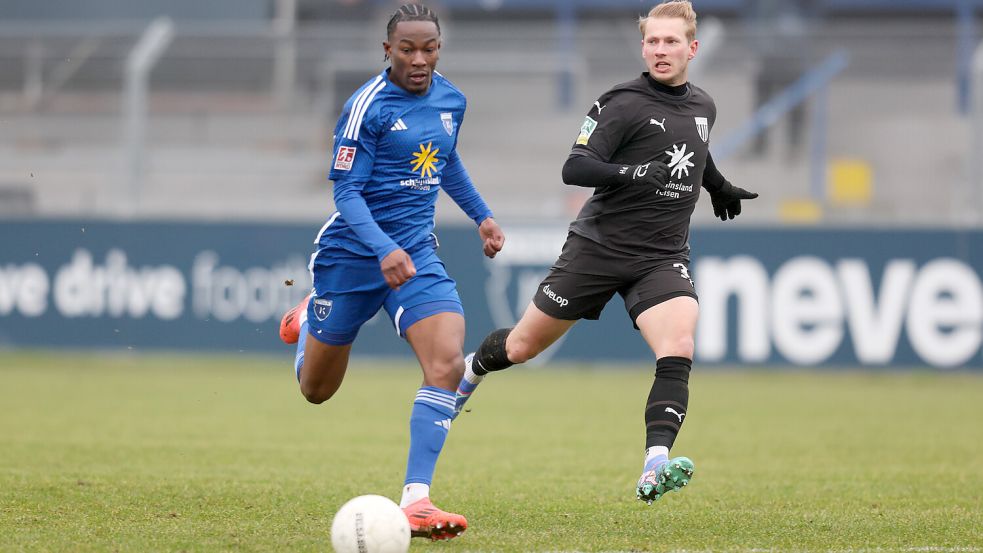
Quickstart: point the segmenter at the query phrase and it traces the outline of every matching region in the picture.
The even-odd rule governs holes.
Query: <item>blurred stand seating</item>
[[[353,5],[345,17],[320,16],[309,1],[298,4],[301,19],[291,40],[296,53],[295,77],[286,103],[273,98],[277,38],[268,24],[213,22],[178,23],[176,37],[150,75],[146,174],[132,215],[137,217],[317,221],[333,210],[327,174],[333,128],[341,104],[356,87],[384,67],[381,48],[385,22],[377,2],[369,11]],[[784,128],[772,129],[770,148],[759,156],[734,155],[717,162],[731,182],[762,194],[741,218],[759,224],[811,223],[846,224],[936,224],[979,218],[979,202],[966,179],[971,127],[956,105],[956,22],[942,15],[922,18],[873,16],[806,21],[804,29],[817,59],[840,48],[850,53],[850,66],[830,82],[825,124],[828,187],[817,198],[811,175],[809,133],[797,149],[786,143]],[[460,14],[450,9],[443,16],[444,47],[439,68],[469,96],[469,108],[459,148],[475,182],[503,221],[568,221],[588,191],[562,185],[559,172],[589,106],[610,84],[631,79],[643,70],[634,9],[581,14],[572,37],[565,37],[553,18]],[[21,24],[0,24],[0,216],[114,216],[125,197],[121,102],[123,64],[145,23]],[[752,116],[761,37],[732,14],[723,13],[716,47],[706,44],[693,81],[714,96],[719,110],[712,140],[717,144]],[[466,220],[444,197],[437,214],[442,222]],[[705,197],[693,218],[701,224],[713,222]],[[796,214],[794,207],[802,200],[818,205],[821,213]]]

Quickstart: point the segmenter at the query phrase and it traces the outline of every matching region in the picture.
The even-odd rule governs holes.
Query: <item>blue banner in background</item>
[[[181,223],[126,223],[73,221],[61,222],[0,223],[0,344],[8,346],[115,347],[138,349],[216,349],[248,351],[271,350],[278,345],[275,318],[305,295],[310,287],[305,246],[311,244],[315,229],[281,226]],[[298,280],[292,287],[284,284],[289,277]]]
[[[697,338],[697,362],[706,364],[880,366],[982,367],[983,325],[983,232],[958,230],[906,230],[750,229],[722,224],[692,230],[693,261],[690,268],[700,296],[701,312]],[[27,221],[0,223],[0,347],[116,348],[136,350],[186,349],[268,353],[282,351],[288,364],[293,348],[278,341],[278,318],[309,291],[308,262],[317,225],[220,224],[175,222]],[[439,227],[440,254],[457,283],[467,313],[469,350],[493,328],[513,325],[559,252],[567,228],[506,225],[507,247],[494,261],[483,258],[475,227]],[[653,357],[616,296],[598,321],[583,321],[536,361],[545,362],[551,358],[597,362],[652,362]],[[376,355],[412,355],[383,312],[363,327],[352,352]]]

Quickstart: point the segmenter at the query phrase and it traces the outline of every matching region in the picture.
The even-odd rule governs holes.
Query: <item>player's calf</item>
[[[509,359],[506,350],[506,340],[513,328],[503,328],[494,331],[487,336],[473,355],[473,373],[478,376],[484,376],[491,372],[503,370],[512,366],[513,364]]]
[[[492,332],[484,339],[477,351],[465,357],[465,372],[457,388],[455,396],[455,407],[454,418],[458,416],[463,409],[465,404],[485,376],[490,372],[505,369],[513,365],[509,360],[505,349],[506,339],[512,328],[504,328]]]

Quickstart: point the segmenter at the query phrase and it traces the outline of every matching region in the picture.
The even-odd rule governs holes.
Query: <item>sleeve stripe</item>
[[[357,141],[359,137],[359,134],[363,118],[368,109],[369,105],[380,90],[386,86],[386,82],[381,82],[376,87],[368,98],[363,107],[361,112],[358,117],[358,123],[355,128],[353,140]]]
[[[382,75],[378,75],[376,79],[359,94],[353,104],[351,112],[345,128],[344,135],[347,138],[352,133],[357,114],[365,98],[369,95],[371,91],[378,83],[382,79]]]
[[[352,140],[357,140],[362,121],[369,105],[379,91],[386,86],[380,75],[371,86],[366,88],[356,101],[350,118],[346,127],[345,138]]]

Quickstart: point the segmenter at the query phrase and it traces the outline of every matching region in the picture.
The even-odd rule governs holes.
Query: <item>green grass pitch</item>
[[[635,500],[633,487],[641,467],[643,411],[652,369],[555,366],[550,369],[517,368],[487,379],[453,427],[438,468],[432,497],[439,506],[465,514],[472,525],[460,540],[436,543],[414,540],[412,551],[470,552],[617,551],[971,552],[983,550],[983,375],[934,372],[695,371],[691,381],[690,415],[673,452],[694,458],[697,471],[690,486],[649,506]],[[351,496],[374,492],[397,499],[404,471],[409,409],[421,377],[415,364],[354,361],[339,395],[320,407],[307,404],[296,390],[289,351],[280,357],[0,353],[0,551],[330,551],[329,527],[334,511]]]

